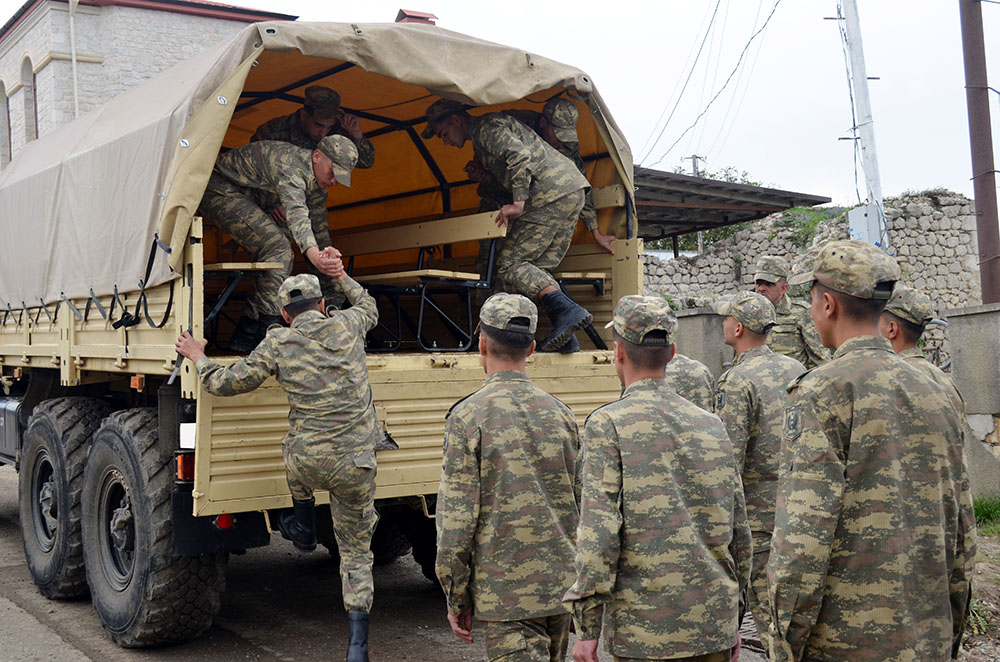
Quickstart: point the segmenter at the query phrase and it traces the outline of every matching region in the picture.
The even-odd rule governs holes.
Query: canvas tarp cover
[[[275,22],[250,25],[232,38],[155,77],[97,109],[24,147],[0,173],[0,209],[3,231],[0,252],[0,306],[18,308],[56,301],[64,294],[71,298],[137,289],[145,274],[154,235],[172,248],[172,254],[159,249],[147,287],[168,281],[182,262],[183,245],[219,149],[247,142],[254,126],[272,116],[294,112],[305,84],[330,80],[343,99],[385,100],[381,112],[400,118],[396,133],[414,142],[420,113],[437,95],[479,106],[513,103],[545,90],[569,90],[590,116],[581,113],[581,150],[587,130],[590,142],[606,150],[605,161],[631,189],[632,165],[629,148],[587,75],[577,69],[521,51],[429,26],[409,24],[344,24]],[[421,185],[413,167],[390,172],[395,160],[388,137],[374,138],[378,166],[338,194],[355,204],[369,195],[386,201],[385,217],[401,189]],[[458,150],[445,151],[435,138],[433,148],[442,170],[457,172],[469,157]],[[247,101],[247,91],[255,80],[270,92]],[[347,68],[353,68],[353,77],[323,79],[322,74]],[[367,210],[368,217],[381,218],[377,203]],[[363,127],[367,135],[379,123],[366,120]],[[284,88],[270,82],[279,78],[290,83]],[[385,82],[382,98],[374,91]],[[410,151],[427,155],[425,146]],[[436,174],[425,172],[433,186]],[[406,204],[419,209],[418,200]]]

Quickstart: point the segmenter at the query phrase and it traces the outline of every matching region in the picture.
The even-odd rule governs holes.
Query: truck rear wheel
[[[19,506],[21,530],[27,566],[39,591],[49,599],[66,599],[86,596],[87,590],[81,535],[81,497],[84,467],[93,435],[113,407],[107,402],[96,398],[68,397],[45,401],[35,408],[24,435],[19,478]]]
[[[117,644],[126,647],[156,646],[192,639],[207,630],[220,607],[225,584],[226,552],[193,556],[175,556],[172,551],[171,500],[173,480],[172,450],[159,447],[156,409],[131,409],[112,414],[95,434],[84,477],[83,504],[83,548],[93,603],[102,623]]]

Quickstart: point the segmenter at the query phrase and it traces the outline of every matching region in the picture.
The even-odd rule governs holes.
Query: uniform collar
[[[734,359],[734,365],[737,365],[744,361],[746,361],[758,356],[762,356],[773,352],[766,345],[762,345],[746,350]]]
[[[317,310],[308,310],[296,316],[292,321],[291,328],[297,328],[314,321],[327,318],[324,314]]]
[[[656,392],[662,389],[669,389],[665,379],[651,378],[647,378],[635,382],[627,387],[622,395],[623,398],[635,393],[652,392]]]
[[[902,358],[926,358],[922,350],[918,346],[913,348],[906,349],[897,354]]]
[[[836,359],[851,351],[864,350],[879,350],[893,353],[890,341],[882,336],[864,335],[851,338],[844,342],[835,352],[833,358]]]
[[[788,313],[791,309],[791,302],[786,292],[779,301],[777,306],[775,308],[776,313],[780,315]]]
[[[518,370],[504,370],[488,375],[484,381],[484,385],[491,384],[497,382],[526,382],[531,380],[526,373]]]

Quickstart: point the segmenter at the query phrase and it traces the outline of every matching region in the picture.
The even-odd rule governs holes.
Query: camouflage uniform
[[[377,518],[373,503],[376,469],[374,445],[382,436],[376,417],[365,359],[364,336],[377,322],[376,302],[349,276],[339,281],[353,307],[325,315],[312,309],[295,316],[290,328],[271,325],[263,342],[246,357],[225,368],[203,357],[196,365],[204,389],[216,396],[230,396],[254,390],[273,375],[288,396],[290,428],[283,441],[283,452],[290,491],[294,499],[310,499],[314,490],[329,490],[336,541],[340,552],[344,609],[369,612],[373,597],[371,538]],[[281,289],[284,306],[296,288],[304,293],[302,299],[320,296],[318,279],[311,275],[297,275],[286,280]]]
[[[244,313],[252,319],[259,319],[261,315],[274,316],[279,312],[277,293],[282,282],[291,273],[294,257],[287,233],[291,235],[303,254],[311,247],[320,247],[317,237],[328,245],[330,241],[325,205],[310,205],[306,200],[316,197],[317,191],[325,192],[317,182],[312,163],[312,152],[285,142],[254,142],[219,155],[201,202],[200,212],[234,239],[250,256],[253,261],[281,263],[281,269],[263,272],[251,287]],[[255,196],[261,192],[279,197],[286,210],[287,230],[279,226],[258,204]],[[352,143],[340,137],[325,139],[324,145],[331,145],[344,156],[337,162],[349,172],[357,156]],[[325,275],[320,279],[325,290],[338,290]]]
[[[768,335],[767,344],[773,351],[790,357],[798,361],[808,368],[823,364],[830,359],[829,350],[823,346],[810,316],[810,303],[801,300],[789,298],[786,293],[775,308],[777,322]]]
[[[533,384],[523,371],[508,370],[488,375],[482,389],[453,405],[446,422],[442,473],[437,505],[438,550],[435,570],[446,595],[449,612],[458,615],[472,608],[477,619],[486,622],[484,633],[489,660],[559,662],[565,659],[570,617],[560,598],[573,579],[574,535],[579,517],[579,436],[574,416],[568,407]],[[531,326],[523,331],[533,336],[538,315],[533,304],[523,296],[499,293],[482,306],[481,323],[495,328],[517,330],[510,326],[513,317],[529,317]]]
[[[577,579],[564,598],[572,604],[577,635],[580,640],[595,640],[601,633],[602,616],[607,649],[618,659],[650,659],[685,658],[726,660],[738,637],[739,598],[750,574],[751,543],[742,490],[730,444],[721,420],[677,395],[665,380],[643,379],[628,386],[620,400],[595,410],[588,418],[584,434],[583,499],[577,541]],[[661,298],[629,296],[621,298],[613,318],[614,330],[628,342],[649,346],[653,331],[664,331],[667,346],[673,341],[677,321]]]
[[[713,412],[715,397],[715,382],[710,370],[703,363],[675,352],[674,357],[666,367],[665,378],[666,382],[682,397],[690,401],[705,411]]]
[[[743,351],[737,356],[733,366],[720,377],[716,397],[715,413],[723,420],[732,443],[737,466],[742,477],[748,519],[753,539],[753,563],[748,605],[752,613],[762,645],[767,651],[770,616],[766,570],[773,527],[781,442],[781,432],[788,384],[804,372],[805,368],[796,360],[773,352],[764,344]],[[733,317],[753,332],[763,337],[774,322],[774,310],[769,300],[758,294],[747,292],[715,309],[720,314]]]
[[[772,660],[872,661],[893,662],[953,659],[959,652],[968,609],[975,552],[975,525],[967,473],[963,460],[963,432],[955,394],[939,386],[892,353],[890,343],[883,337],[855,336],[843,342],[830,362],[806,373],[791,385],[783,432],[783,450],[773,542],[768,571],[772,609]],[[874,284],[898,279],[896,262],[873,246],[852,240],[829,243],[820,253],[811,272],[791,279],[802,283],[816,280],[833,289],[865,300],[881,296]]]

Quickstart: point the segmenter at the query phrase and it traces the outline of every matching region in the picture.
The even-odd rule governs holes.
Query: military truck
[[[331,188],[326,205],[334,243],[350,260],[351,273],[379,299],[381,324],[368,339],[368,364],[377,412],[385,438],[378,451],[377,505],[381,518],[372,548],[382,561],[411,549],[427,576],[433,577],[434,515],[445,415],[451,404],[478,388],[483,377],[473,345],[476,300],[489,285],[491,265],[480,274],[473,265],[481,241],[494,248],[499,231],[489,213],[477,214],[476,186],[462,170],[473,153],[419,138],[427,106],[441,96],[468,104],[473,114],[511,109],[539,110],[548,99],[561,94],[578,106],[580,143],[602,231],[618,236],[614,256],[599,248],[581,225],[556,275],[563,286],[595,315],[594,326],[578,354],[534,354],[528,365],[532,378],[567,403],[579,418],[619,395],[604,328],[619,297],[642,292],[641,242],[635,238],[631,151],[589,77],[577,69],[525,52],[429,26],[282,23],[259,23],[25,147],[0,174],[0,205],[4,219],[0,255],[0,462],[16,465],[26,563],[40,591],[53,600],[90,595],[103,626],[122,647],[149,646],[185,640],[206,631],[219,608],[228,556],[270,543],[276,512],[290,506],[280,444],[287,427],[288,402],[274,380],[242,397],[216,398],[201,389],[193,366],[176,356],[173,343],[182,330],[210,340],[209,353],[223,364],[239,359],[224,350],[248,282],[274,264],[254,263],[196,212],[218,152],[247,143],[257,125],[300,108],[305,87],[318,83],[336,89],[377,150],[374,168],[354,171],[352,186]],[[321,541],[336,553],[328,514],[319,523]]]

